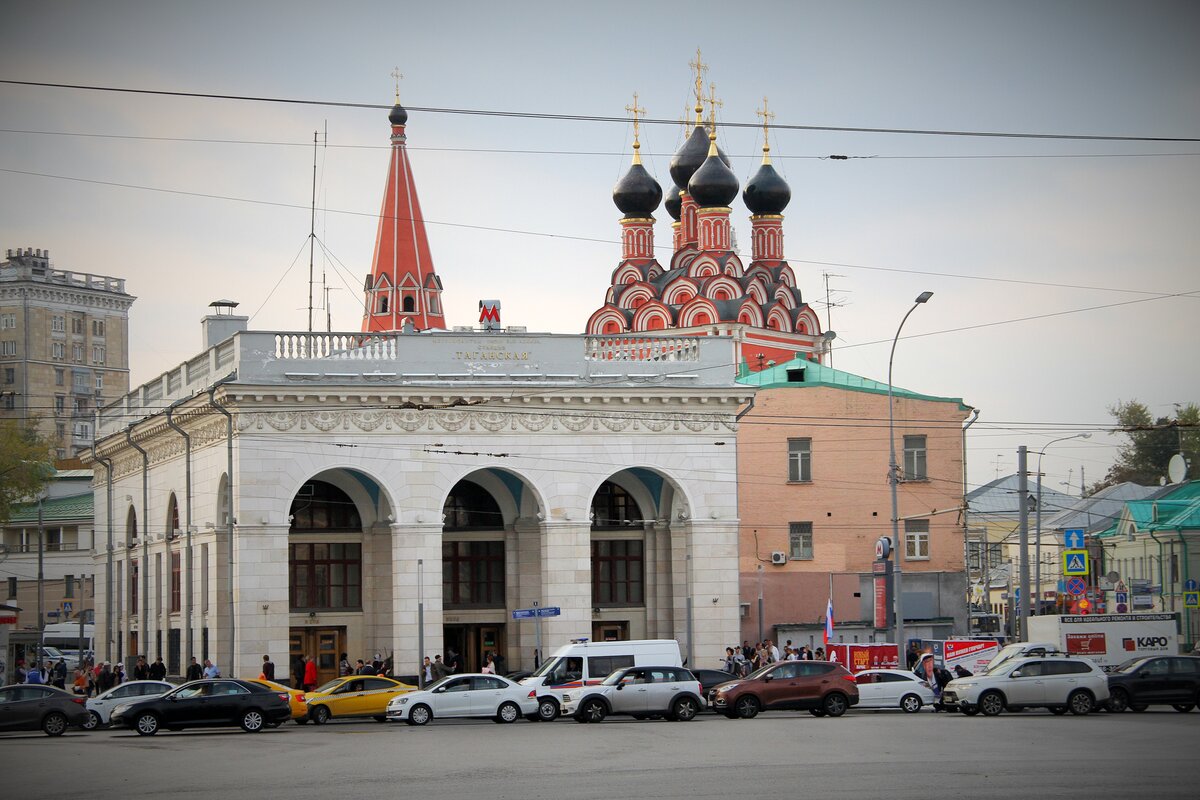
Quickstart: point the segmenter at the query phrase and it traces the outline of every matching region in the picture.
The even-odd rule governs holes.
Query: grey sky
[[[40,3],[5,4],[0,76],[10,79],[388,104],[392,99],[391,69],[401,67],[405,105],[621,116],[635,89],[653,117],[677,118],[691,101],[688,62],[700,46],[728,122],[752,122],[765,94],[782,124],[1181,137],[1200,137],[1200,5],[1188,2],[965,2],[603,3]],[[1200,143],[1123,143],[778,131],[771,136],[775,162],[794,189],[785,224],[787,252],[805,295],[826,320],[822,271],[835,273],[835,367],[886,380],[888,344],[913,297],[926,288],[936,294],[908,323],[897,351],[896,383],[919,391],[961,397],[984,412],[969,441],[972,486],[1013,470],[1018,443],[1035,450],[1076,424],[1105,425],[1113,402],[1137,397],[1159,415],[1200,396],[1194,356],[1200,296],[1151,300],[1149,294],[1200,291]],[[318,234],[336,261],[318,259],[332,288],[333,329],[357,330],[386,166],[387,122],[383,111],[127,95],[0,85],[0,168],[300,206],[289,208],[1,172],[0,247],[48,247],[58,268],[124,276],[133,295],[133,381],[144,382],[199,350],[199,321],[211,299],[233,297],[260,330],[305,328],[312,132],[328,125],[330,147],[320,150]],[[577,333],[600,303],[620,253],[610,187],[629,164],[630,125],[412,113],[408,133],[422,206],[431,223],[428,230],[451,324],[473,324],[478,298],[501,298],[506,324]],[[1045,459],[1048,485],[1101,477],[1115,453],[1109,438],[1058,444]],[[645,127],[646,165],[667,188],[669,155],[680,142],[680,126]],[[721,140],[743,182],[757,168],[758,131],[722,129]],[[23,133],[14,130],[287,143],[296,146],[137,140]],[[951,329],[1131,301],[1147,302],[951,333]],[[742,243],[748,243],[748,212],[738,201],[733,214]],[[657,244],[670,244],[669,216],[661,211]],[[1103,287],[1060,288],[975,278]],[[462,152],[451,148],[584,153]],[[818,160],[828,154],[875,157],[843,161]]]

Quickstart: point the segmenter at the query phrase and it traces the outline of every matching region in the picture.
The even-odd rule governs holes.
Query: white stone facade
[[[131,655],[130,632],[137,632],[138,652],[165,657],[171,630],[181,630],[181,660],[206,653],[229,675],[256,675],[263,654],[272,654],[282,676],[295,635],[308,626],[336,627],[351,658],[376,652],[394,654],[397,674],[415,673],[420,660],[418,606],[423,605],[425,655],[442,652],[444,625],[494,626],[503,631],[498,646],[510,669],[532,666],[535,624],[513,621],[511,611],[538,604],[563,610],[541,623],[544,650],[594,632],[594,624],[619,619],[630,638],[676,638],[697,664],[711,664],[739,636],[737,556],[736,413],[751,391],[734,383],[733,346],[729,339],[451,334],[283,334],[242,332],[102,411],[95,457],[97,571],[103,575],[110,558],[105,542],[111,533],[111,590],[97,582],[97,649],[111,660]],[[362,546],[362,609],[295,611],[290,602],[289,544],[322,541],[319,532],[292,532],[289,515],[300,488],[313,479],[335,485],[353,501],[362,528],[340,538]],[[443,539],[503,541],[504,607],[448,608],[443,597]],[[604,608],[592,598],[592,540],[634,538],[643,542],[644,602]],[[500,508],[503,522],[486,531],[443,532],[443,505],[463,478],[485,488]],[[594,531],[590,515],[596,491],[607,481],[623,488],[641,511],[638,524],[621,531]],[[181,552],[181,598],[171,609],[171,551]],[[131,613],[130,561],[138,560],[139,614]],[[191,495],[184,435],[167,424],[170,420],[190,437]]]

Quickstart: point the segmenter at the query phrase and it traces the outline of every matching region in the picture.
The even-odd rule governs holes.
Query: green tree
[[[15,504],[33,499],[53,477],[54,470],[50,443],[37,434],[35,424],[24,425],[15,420],[0,420],[0,522],[7,522]]]
[[[1102,481],[1092,487],[1092,492],[1116,483],[1129,481],[1143,485],[1157,485],[1167,474],[1169,460],[1174,454],[1182,452],[1188,465],[1186,477],[1190,479],[1200,478],[1200,406],[1194,403],[1176,406],[1175,415],[1153,418],[1147,406],[1135,400],[1121,401],[1108,409],[1118,424],[1111,432],[1125,435],[1128,439]]]

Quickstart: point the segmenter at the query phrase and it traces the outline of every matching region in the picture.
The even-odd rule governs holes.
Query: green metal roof
[[[1200,482],[1188,482],[1156,499],[1132,500],[1126,502],[1125,509],[1136,530],[1142,532],[1173,531],[1183,529],[1200,529]],[[1118,522],[1096,536],[1106,538],[1117,534],[1120,522]]]
[[[800,388],[824,386],[883,395],[888,394],[888,384],[879,382],[846,372],[798,356],[792,360],[752,373],[745,362],[740,365],[737,383],[762,388]],[[921,394],[898,387],[893,386],[892,396],[937,402],[955,403],[964,411],[972,409],[962,399]],[[799,380],[791,379],[799,371]]]
[[[93,493],[90,493],[47,499],[42,502],[42,513],[43,521],[80,519],[89,519],[93,517],[94,501]],[[8,524],[23,523],[36,523],[38,518],[38,504],[34,502],[14,506]]]

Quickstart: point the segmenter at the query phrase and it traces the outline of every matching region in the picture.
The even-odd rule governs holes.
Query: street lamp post
[[[1088,439],[1092,436],[1090,432],[1086,432],[1063,437],[1053,440],[1042,447],[1038,454],[1037,474],[1038,480],[1036,496],[1035,521],[1036,538],[1035,543],[1035,584],[1038,596],[1037,603],[1034,608],[1034,614],[1040,614],[1042,586],[1041,579],[1041,551],[1042,535],[1041,526],[1042,504],[1042,484],[1043,480],[1042,467],[1042,458],[1048,448],[1052,445],[1059,442],[1078,438],[1083,439]]]
[[[892,343],[888,366],[888,410],[890,459],[889,464],[889,480],[891,499],[892,538],[896,556],[893,571],[895,626],[895,633],[898,649],[898,665],[903,664],[905,656],[904,625],[902,595],[902,560],[905,549],[899,538],[897,486],[899,479],[896,455],[894,427],[893,376],[893,363],[896,346],[901,330],[909,317],[918,306],[924,304],[932,297],[933,293],[925,290],[916,298],[913,305],[902,319]]]

